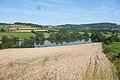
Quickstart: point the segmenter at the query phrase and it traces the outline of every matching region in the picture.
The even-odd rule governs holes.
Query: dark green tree
[[[25,48],[30,48],[34,47],[34,39],[32,38],[27,39],[25,38],[21,46]]]
[[[7,44],[9,42],[9,38],[6,36],[2,36],[2,44]]]
[[[0,29],[0,32],[6,32],[6,30],[2,29]]]

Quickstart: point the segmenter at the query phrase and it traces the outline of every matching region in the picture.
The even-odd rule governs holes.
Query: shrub
[[[6,32],[6,30],[2,29],[0,29],[0,32]]]
[[[110,52],[110,48],[106,46],[104,46],[104,51],[105,53],[109,53]]]
[[[0,49],[4,48],[3,47],[1,43],[0,44]]]

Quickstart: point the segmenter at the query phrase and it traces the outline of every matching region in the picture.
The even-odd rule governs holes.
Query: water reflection
[[[55,41],[51,41],[45,40],[42,44],[38,43],[34,43],[34,47],[36,48],[46,46],[58,46],[67,45],[80,44],[91,43],[91,40],[90,37],[88,41],[83,40],[85,39],[81,40],[74,41],[68,42],[57,41],[53,42]]]

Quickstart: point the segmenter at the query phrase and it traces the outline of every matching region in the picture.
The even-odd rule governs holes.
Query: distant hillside
[[[70,28],[73,27],[85,27],[98,28],[115,28],[120,27],[120,25],[118,25],[114,23],[94,23],[92,24],[83,24],[79,25],[75,24],[70,24],[60,25],[56,26],[59,27]]]
[[[70,28],[85,27],[98,28],[115,28],[119,27],[120,29],[120,25],[118,25],[115,23],[93,23],[91,24],[78,24],[80,25],[76,24],[71,24],[59,25],[55,27],[59,27]],[[21,25],[35,27],[41,27],[48,28],[48,26],[38,25],[40,24],[28,23],[16,22],[12,24],[8,23],[0,23],[0,25]]]
[[[18,22],[14,22],[16,23],[11,24],[13,23],[0,23],[0,25],[25,25],[29,26],[38,25],[38,24],[28,23]],[[39,26],[40,26],[41,25],[39,25]]]
[[[0,25],[12,25],[14,24],[6,23],[0,23]]]
[[[18,26],[19,24],[20,27],[23,26],[36,27],[44,28],[48,28],[48,26],[39,25],[39,24],[28,23],[16,22],[12,24],[8,23],[0,23],[0,25],[8,25],[15,26],[13,25],[17,26],[16,25]]]

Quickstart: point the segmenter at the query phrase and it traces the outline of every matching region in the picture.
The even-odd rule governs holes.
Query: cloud
[[[22,9],[14,8],[7,8],[9,7],[5,8],[7,7],[2,7],[1,9],[0,7],[0,11],[8,13],[14,13],[19,14],[17,13],[28,14],[34,14],[34,12]]]
[[[109,2],[106,1],[104,2],[98,7],[87,11],[88,10],[85,11],[86,15],[88,18],[86,18],[90,21],[94,21],[92,22],[96,21],[97,22],[103,21],[101,22],[109,22],[110,21],[115,22],[119,22],[120,20],[119,16],[120,14],[120,10],[114,7],[115,4],[111,3],[113,2],[107,1]]]
[[[36,7],[37,11],[39,7],[40,10],[47,12],[46,11],[52,12],[56,12],[57,14],[57,12],[63,14],[61,13],[66,13],[64,12],[69,13],[73,12],[70,8],[70,7],[72,3],[72,2],[65,0],[46,0],[48,1],[40,0],[42,1],[37,0],[35,1],[31,0],[31,3],[35,5],[36,5]],[[52,2],[52,3],[51,4],[51,2]]]
[[[49,0],[47,1],[58,3],[65,3],[69,4],[74,3],[72,2],[69,0],[70,1],[66,0]]]

